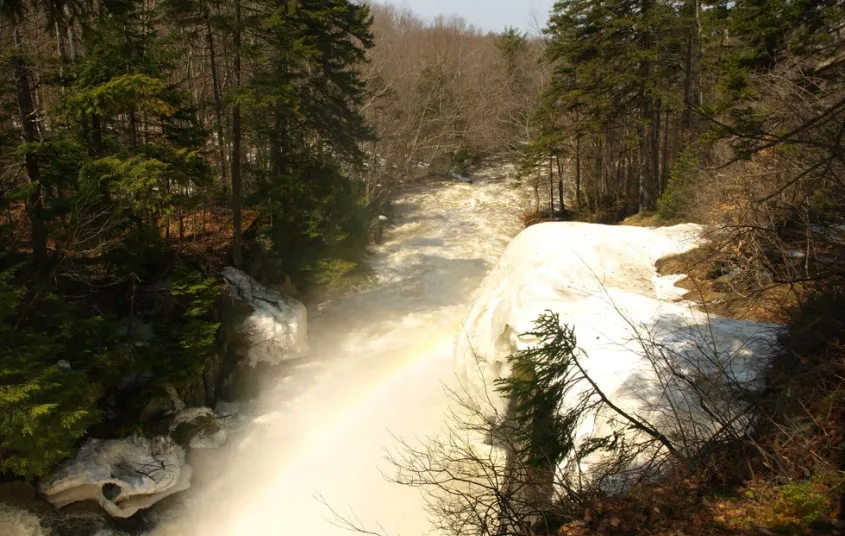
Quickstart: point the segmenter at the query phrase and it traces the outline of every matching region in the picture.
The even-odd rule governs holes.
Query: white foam
[[[0,503],[0,527],[4,536],[47,536],[38,519],[35,515],[6,504]]]

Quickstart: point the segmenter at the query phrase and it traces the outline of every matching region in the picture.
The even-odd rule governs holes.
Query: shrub
[[[456,173],[462,176],[467,176],[468,172],[468,168],[472,161],[471,155],[467,150],[462,148],[454,153],[452,170]]]

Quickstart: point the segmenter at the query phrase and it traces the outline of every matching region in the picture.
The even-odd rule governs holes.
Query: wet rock
[[[247,361],[236,362],[234,367],[226,376],[221,388],[221,394],[224,399],[234,401],[254,400],[262,392],[271,386],[281,373],[279,366],[272,366],[266,363],[260,363],[252,368]]]
[[[48,532],[49,536],[124,536],[124,532],[118,530],[114,522],[96,501],[82,501],[73,504],[59,511],[43,517],[41,521],[42,525]]]
[[[153,378],[152,373],[144,372],[146,373],[134,373],[125,375],[121,380],[119,388],[122,390],[136,390],[149,385]]]
[[[0,484],[0,505],[6,505],[42,517],[55,511],[50,504],[37,495],[37,491],[32,485],[22,482],[9,482]],[[0,529],[3,525],[0,521]]]
[[[146,423],[162,418],[166,414],[174,411],[174,407],[170,397],[165,395],[151,396],[149,400],[141,410],[138,417],[139,422]]]
[[[0,484],[0,503],[14,504],[32,502],[35,498],[36,492],[34,487],[24,482],[9,482],[7,483]]]
[[[213,354],[206,358],[203,369],[202,377],[202,381],[204,392],[204,405],[214,405],[218,399],[222,373],[222,358],[218,352],[214,352]]]
[[[227,438],[227,432],[216,420],[213,412],[210,408],[202,407],[188,408],[176,415],[170,427],[170,435],[177,444],[194,449],[214,449],[223,444]]]

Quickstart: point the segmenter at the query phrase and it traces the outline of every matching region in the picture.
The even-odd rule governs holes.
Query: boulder
[[[228,267],[223,270],[222,275],[229,285],[234,298],[248,304],[252,310],[237,326],[237,330],[244,339],[245,351],[250,366],[255,367],[260,361],[275,365],[287,359],[295,358],[308,351],[307,332],[307,317],[305,305],[279,291],[264,286],[242,271],[233,267]]]
[[[72,459],[65,463],[47,480],[39,486],[39,491],[50,503],[59,508],[78,501],[94,500],[112,517],[126,518],[168,496],[189,488],[192,469],[185,461],[185,451],[169,437],[158,437],[150,439],[139,436],[114,440],[89,439]]]

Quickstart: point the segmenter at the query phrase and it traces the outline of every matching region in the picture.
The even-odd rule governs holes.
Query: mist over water
[[[386,533],[414,536],[430,532],[419,491],[389,483],[381,473],[392,474],[384,451],[396,445],[396,437],[412,440],[436,434],[443,429],[448,399],[442,386],[454,384],[452,358],[455,339],[481,282],[513,236],[521,230],[520,213],[527,207],[523,192],[510,188],[505,167],[481,170],[474,184],[448,181],[427,181],[408,187],[395,202],[394,221],[371,262],[379,280],[375,286],[329,306],[310,320],[311,355],[288,365],[289,372],[261,397],[244,433],[214,459],[214,481],[192,491],[175,519],[161,523],[154,536],[332,535],[349,533],[329,522],[330,513],[322,500],[342,515],[352,515],[371,528],[380,525]]]

